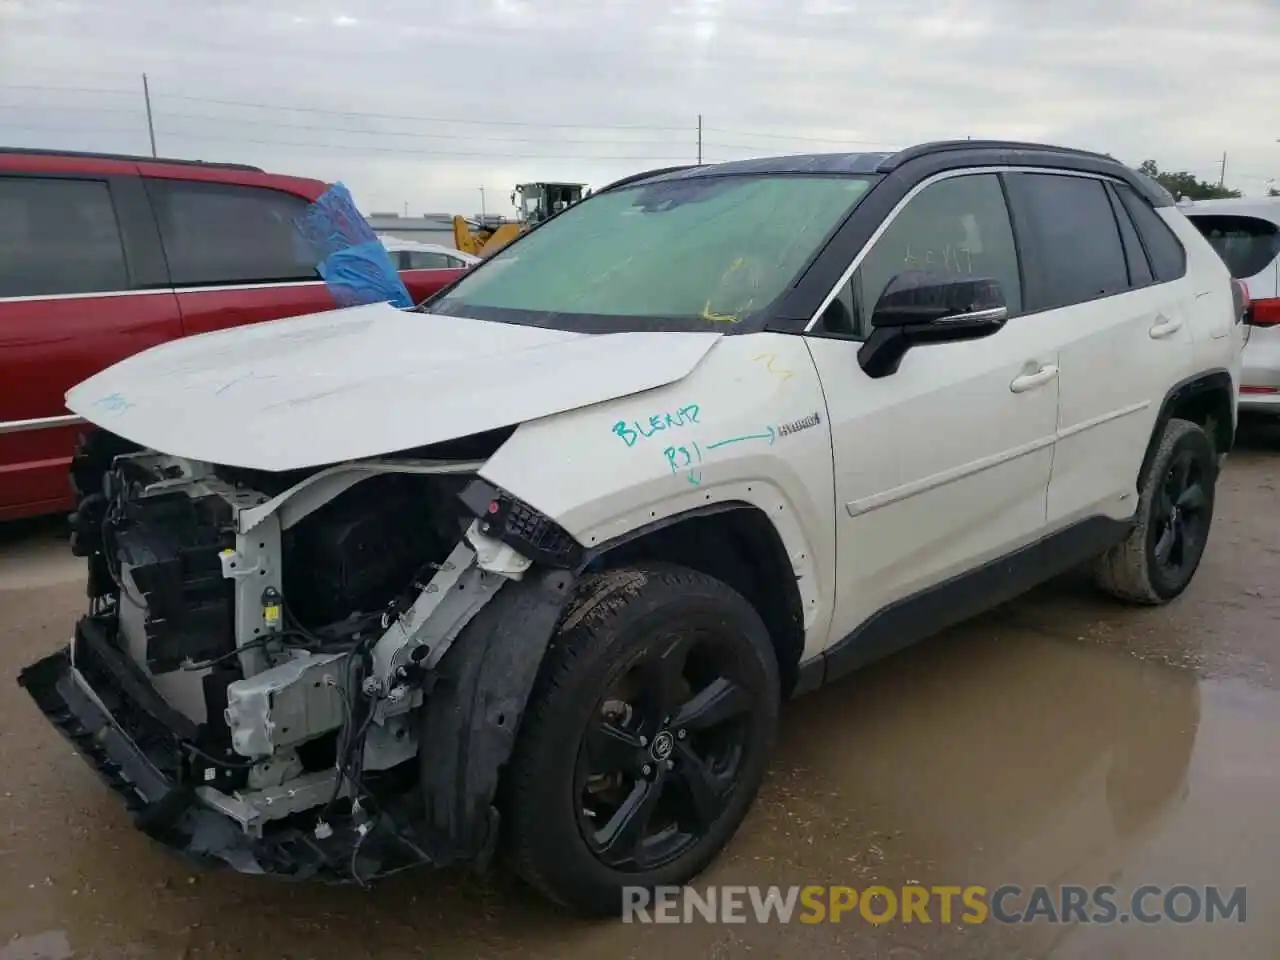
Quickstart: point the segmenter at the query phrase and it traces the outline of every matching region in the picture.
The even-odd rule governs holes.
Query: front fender
[[[835,550],[833,477],[828,417],[818,377],[802,338],[763,333],[722,338],[690,375],[666,387],[523,424],[481,470],[479,476],[514,495],[552,519],[588,549],[608,543],[663,520],[724,503],[747,503],[767,514],[779,534],[795,572],[804,608],[805,657],[813,655],[824,646],[832,612]]]

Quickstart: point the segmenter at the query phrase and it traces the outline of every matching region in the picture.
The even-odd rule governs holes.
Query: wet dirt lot
[[[483,880],[428,872],[398,876],[370,891],[293,885],[224,873],[195,873],[134,831],[117,800],[42,719],[13,681],[19,667],[62,643],[84,602],[80,571],[54,524],[26,525],[0,532],[0,916],[0,960],[203,958],[594,958],[827,957],[1087,958],[1280,958],[1280,816],[1280,431],[1252,427],[1222,477],[1212,540],[1197,579],[1181,600],[1159,611],[1118,607],[1072,576],[787,707],[772,774],[740,834],[699,884],[958,885],[1114,884],[1124,894],[1142,884],[1247,887],[1245,922],[1078,925],[943,922],[871,925],[852,911],[839,924],[755,923],[723,924],[632,925],[568,920],[504,875]]]

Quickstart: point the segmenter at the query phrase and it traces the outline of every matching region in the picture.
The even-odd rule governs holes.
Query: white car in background
[[[1280,414],[1280,197],[1196,201],[1182,205],[1181,209],[1221,256],[1235,278],[1246,285],[1251,302],[1250,335],[1243,354],[1243,371],[1239,403],[1241,410]]]
[[[398,270],[437,269],[465,269],[479,262],[480,258],[456,249],[437,244],[433,244],[387,236],[378,237],[390,255],[393,263]]]

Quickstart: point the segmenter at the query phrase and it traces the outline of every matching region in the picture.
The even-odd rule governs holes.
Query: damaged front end
[[[73,518],[73,550],[88,559],[90,612],[78,622],[69,647],[26,668],[18,679],[46,716],[127,802],[140,828],[170,848],[199,859],[224,862],[241,871],[361,882],[421,863],[487,862],[497,838],[496,790],[536,673],[581,561],[582,548],[552,521],[476,476],[484,461],[468,451],[453,457],[438,450],[284,474],[226,468],[135,449],[99,431],[84,442],[72,468],[79,506]]]

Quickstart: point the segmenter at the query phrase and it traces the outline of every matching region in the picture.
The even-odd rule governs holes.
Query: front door
[[[848,330],[815,327],[808,341],[826,395],[832,431],[836,497],[838,595],[830,640],[842,648],[831,664],[837,672],[887,651],[865,629],[875,616],[918,600],[924,591],[1032,543],[1043,532],[1057,418],[1057,347],[1034,317],[1023,316],[1020,271],[1008,212],[998,174],[970,174],[936,179],[910,197],[879,236],[838,298],[846,306],[827,315],[851,318]],[[1000,332],[980,340],[910,348],[895,372],[876,380],[863,373],[857,358],[872,307],[894,275],[914,268],[998,280],[1009,304],[1010,320]],[[888,633],[893,647],[918,639],[911,632],[932,632],[924,606]]]

